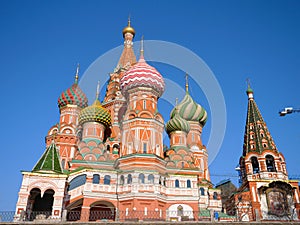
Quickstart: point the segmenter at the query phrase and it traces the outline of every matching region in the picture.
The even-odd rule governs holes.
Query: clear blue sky
[[[153,1],[82,1],[78,0],[68,1],[2,1],[0,3],[0,65],[1,80],[0,85],[1,103],[1,148],[2,158],[0,166],[1,181],[0,194],[0,210],[14,210],[22,178],[20,170],[31,170],[45,148],[44,138],[49,128],[57,122],[59,118],[57,99],[61,92],[72,84],[77,61],[81,63],[81,74],[97,58],[107,51],[123,43],[121,31],[127,22],[128,13],[131,13],[132,25],[137,32],[136,41],[143,34],[146,39],[160,40],[174,42],[191,50],[203,59],[214,73],[220,84],[225,98],[227,114],[227,127],[224,142],[217,157],[210,166],[210,172],[217,175],[236,174],[234,169],[242,152],[243,139],[247,105],[246,86],[246,78],[250,78],[256,101],[279,150],[285,155],[289,174],[294,175],[300,174],[299,169],[300,114],[293,114],[282,118],[278,116],[278,110],[285,106],[300,107],[299,95],[300,71],[300,1],[274,1]],[[209,112],[207,100],[199,95],[197,88],[193,87],[191,93]],[[203,139],[206,144],[210,131],[210,120],[203,132]],[[169,71],[166,66],[157,64],[158,69],[163,75]],[[223,176],[212,176],[213,183],[229,177]],[[163,113],[165,120],[169,120],[168,111]],[[177,77],[182,75],[182,71],[174,71]],[[164,111],[163,105],[159,111]],[[237,178],[231,178],[235,183]]]

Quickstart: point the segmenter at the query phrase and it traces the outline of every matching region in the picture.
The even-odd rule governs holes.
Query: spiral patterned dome
[[[61,94],[58,99],[58,104],[59,108],[63,107],[69,104],[72,105],[76,105],[82,108],[84,108],[88,106],[88,100],[86,96],[80,88],[76,82],[73,85],[65,91],[61,93]]]
[[[159,72],[153,67],[147,64],[142,55],[138,62],[126,72],[123,76],[120,81],[120,85],[122,93],[125,94],[130,89],[137,87],[146,87],[153,88],[158,94],[158,98],[162,95],[164,91],[165,85],[163,78]]]
[[[111,116],[107,109],[103,108],[99,100],[97,99],[92,105],[85,108],[80,112],[79,117],[79,123],[82,124],[86,122],[97,122],[101,123],[107,127],[111,125]]]
[[[188,121],[197,121],[203,126],[204,126],[207,120],[207,113],[205,109],[200,105],[195,102],[189,94],[188,92],[187,92],[184,98],[179,104],[177,107],[178,111],[178,114],[184,119]],[[175,114],[176,108],[172,110],[171,114],[171,118],[175,116]]]
[[[178,111],[175,107],[175,113],[173,117],[167,122],[166,127],[166,132],[169,134],[174,131],[183,131],[187,133],[190,131],[190,126],[188,122],[184,119],[179,116]]]

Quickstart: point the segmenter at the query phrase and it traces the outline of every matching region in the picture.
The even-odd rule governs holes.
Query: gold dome
[[[133,27],[131,27],[130,22],[130,20],[128,20],[128,24],[127,27],[124,28],[122,32],[123,34],[123,36],[124,38],[126,33],[131,33],[133,36],[134,38],[135,34],[135,31]]]

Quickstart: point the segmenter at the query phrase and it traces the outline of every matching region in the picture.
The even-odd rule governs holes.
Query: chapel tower
[[[292,220],[297,219],[297,214],[299,206],[299,200],[298,181],[289,180],[284,156],[277,148],[271,135],[254,99],[253,91],[249,84],[246,92],[248,97],[248,105],[243,148],[243,153],[240,159],[239,166],[240,171],[241,186],[235,196],[235,203],[237,206],[237,214],[239,219],[244,221],[255,220]]]

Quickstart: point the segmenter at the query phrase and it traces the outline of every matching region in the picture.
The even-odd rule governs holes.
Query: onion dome
[[[78,75],[79,67],[78,65],[76,73],[75,80],[74,84],[69,88],[63,92],[61,94],[58,99],[58,104],[59,108],[61,108],[69,104],[72,105],[76,105],[82,108],[84,108],[88,106],[88,100],[86,96],[83,92],[78,85]]]
[[[188,122],[185,119],[181,118],[178,112],[177,108],[175,108],[175,112],[173,117],[167,122],[166,127],[166,132],[169,134],[174,131],[183,131],[187,133],[190,131],[190,126]]]
[[[153,67],[146,63],[144,59],[143,52],[143,43],[142,41],[141,48],[141,52],[139,61],[126,72],[123,76],[120,81],[120,85],[122,93],[125,95],[128,90],[133,88],[140,87],[146,87],[154,89],[158,94],[158,98],[162,95],[164,91],[165,85],[162,75]]]
[[[97,98],[92,105],[85,108],[80,112],[79,117],[79,123],[82,124],[86,122],[97,122],[102,124],[106,126],[107,127],[111,125],[111,116],[107,109],[103,108],[99,100]]]
[[[126,33],[130,33],[134,36],[133,37],[135,36],[135,31],[133,27],[131,27],[131,23],[129,18],[128,20],[128,24],[127,27],[124,28],[122,32],[123,34],[123,36],[124,38]]]
[[[178,114],[184,119],[188,121],[197,121],[204,126],[206,122],[207,118],[207,113],[205,109],[200,105],[195,102],[189,94],[187,91],[186,94],[184,98],[179,104],[177,107],[178,109]],[[171,114],[171,118],[175,116],[176,112],[176,108],[172,110]]]

